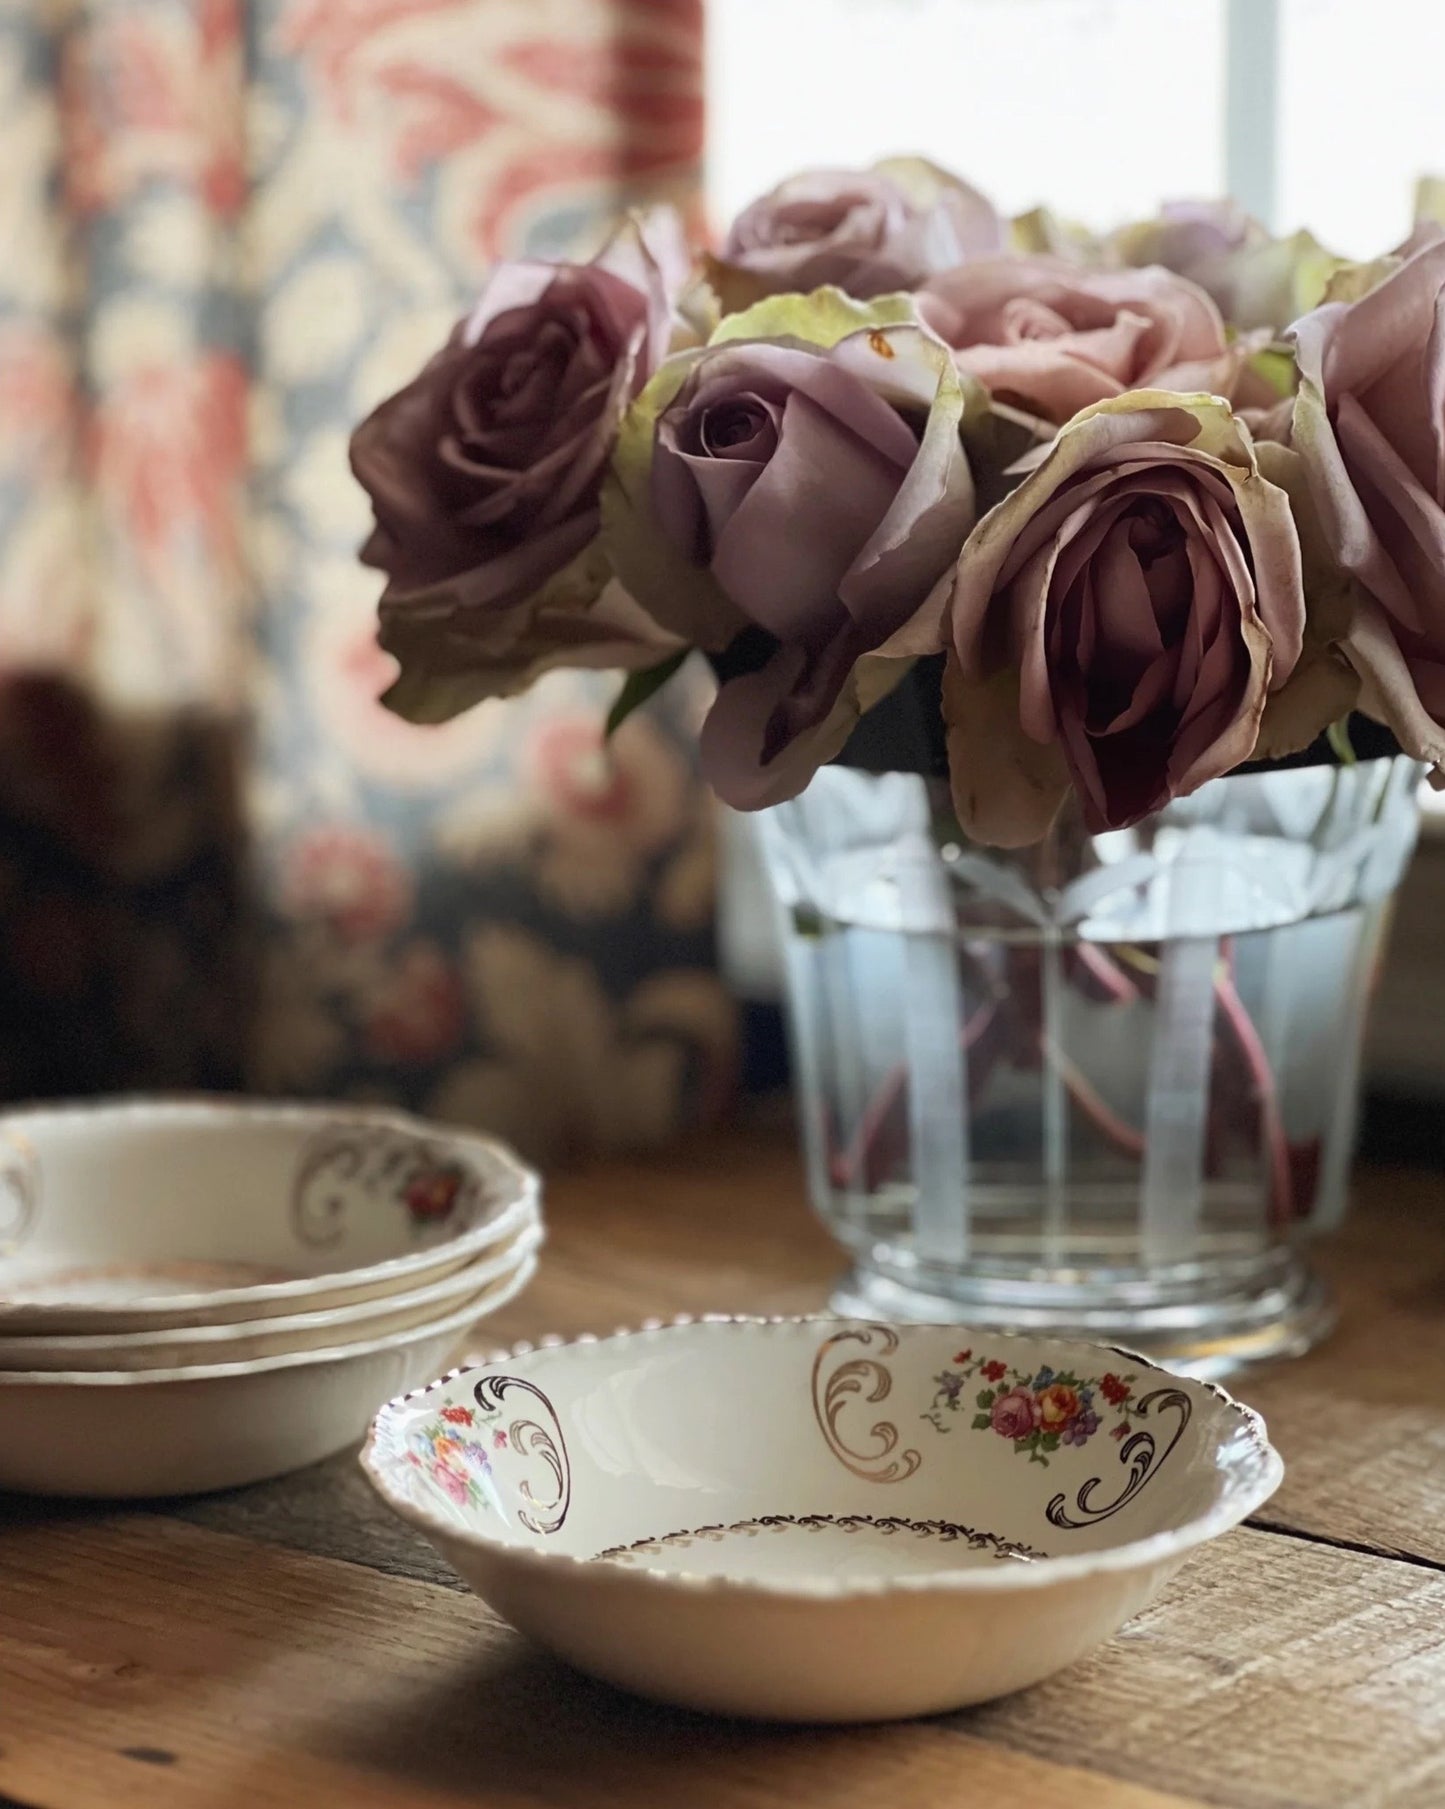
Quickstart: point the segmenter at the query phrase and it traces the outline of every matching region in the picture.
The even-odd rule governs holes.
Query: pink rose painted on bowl
[[[433,1462],[431,1470],[432,1479],[458,1507],[467,1507],[469,1499],[469,1491],[467,1477],[441,1458]]]
[[[1025,1438],[1040,1424],[1038,1401],[1031,1389],[1018,1384],[996,1398],[990,1409],[990,1422],[993,1430],[1001,1436],[1011,1440]]]

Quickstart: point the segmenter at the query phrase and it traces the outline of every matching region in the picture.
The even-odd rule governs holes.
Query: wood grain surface
[[[1445,1804],[1445,1339],[1445,1183],[1417,1172],[1374,1172],[1360,1177],[1355,1216],[1327,1259],[1344,1304],[1342,1331],[1312,1358],[1248,1376],[1239,1391],[1265,1411],[1288,1466],[1287,1482],[1260,1520],[1196,1557],[1159,1602],[1092,1657],[1038,1689],[966,1714],[878,1730],[777,1730],[676,1714],[630,1700],[548,1661],[494,1619],[417,1537],[380,1508],[349,1456],[288,1479],[219,1497],[120,1510],[0,1501],[0,1799],[31,1809],[351,1809],[486,1806],[921,1809],[1439,1809]],[[699,1143],[674,1160],[611,1166],[553,1184],[550,1244],[537,1283],[486,1327],[481,1349],[546,1332],[601,1331],[680,1311],[803,1311],[819,1307],[840,1258],[805,1210],[791,1143],[773,1135]]]

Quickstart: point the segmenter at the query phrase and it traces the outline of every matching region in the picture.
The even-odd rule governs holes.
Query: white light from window
[[[1224,0],[712,0],[708,8],[709,195],[713,220],[722,226],[747,202],[799,168],[824,165],[856,166],[885,155],[917,151],[957,170],[1012,213],[1046,201],[1055,211],[1102,227],[1150,213],[1163,199],[1217,195],[1224,188]]]

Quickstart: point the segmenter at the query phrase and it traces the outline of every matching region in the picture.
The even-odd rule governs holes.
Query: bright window
[[[1235,193],[1280,231],[1304,224],[1347,255],[1372,255],[1405,235],[1415,181],[1424,172],[1445,173],[1445,4],[1440,0],[712,0],[709,7],[710,195],[715,220],[723,221],[785,174],[811,164],[859,164],[896,151],[918,150],[960,171],[1012,212],[1046,200],[1058,211],[1101,226],[1148,212],[1164,199]]]

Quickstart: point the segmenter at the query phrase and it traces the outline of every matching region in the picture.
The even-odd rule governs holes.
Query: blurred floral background
[[[619,205],[646,198],[698,208],[703,119],[701,0],[2,0],[0,11],[0,811],[0,1093],[10,1097],[114,1088],[216,1086],[400,1100],[441,1116],[483,1122],[547,1158],[654,1140],[724,1110],[734,1084],[735,1013],[714,968],[714,830],[687,753],[687,697],[633,720],[604,753],[599,724],[613,681],[560,674],[526,698],[434,730],[408,727],[376,704],[390,665],[374,644],[375,579],[354,562],[368,512],[345,464],[349,427],[438,343],[497,255],[590,247]]]

